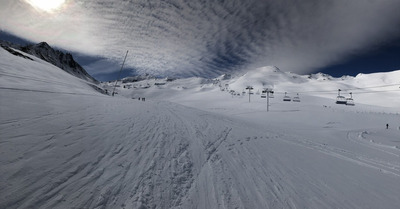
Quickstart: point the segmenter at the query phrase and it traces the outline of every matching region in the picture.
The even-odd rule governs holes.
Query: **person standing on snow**
[[[386,129],[388,129],[389,125],[390,124],[386,124]]]

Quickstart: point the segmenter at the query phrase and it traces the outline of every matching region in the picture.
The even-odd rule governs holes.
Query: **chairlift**
[[[285,96],[283,97],[283,101],[291,101],[291,97],[289,96],[287,96],[287,92],[285,92]]]
[[[267,91],[265,90],[263,90],[261,94],[261,98],[266,98],[267,97],[266,94]]]
[[[270,91],[269,98],[274,98],[274,91]]]
[[[340,95],[340,93],[341,89],[338,89],[338,95],[336,99],[336,104],[347,104],[347,99],[343,96]]]
[[[343,96],[337,96],[336,100],[336,104],[347,104],[347,99]]]
[[[296,94],[298,95],[293,98],[293,102],[300,102],[300,98],[298,93]]]
[[[350,95],[351,97],[346,99],[346,105],[353,106],[355,105],[353,98],[352,100],[352,92],[350,92]]]
[[[346,101],[346,105],[350,106],[354,106],[355,104],[353,99],[351,98],[347,98]]]

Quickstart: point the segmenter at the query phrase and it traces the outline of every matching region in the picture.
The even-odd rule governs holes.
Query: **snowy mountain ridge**
[[[103,93],[105,92],[95,83],[90,80],[82,79],[46,61],[17,49],[8,47],[3,45],[0,49],[0,77],[5,78],[0,84],[0,88],[7,89],[11,89],[29,91],[64,93],[77,94],[81,93],[86,94],[93,94],[93,89],[98,93]]]
[[[129,76],[129,77],[122,78],[122,83],[136,82],[140,81],[145,80],[155,79],[155,77],[148,74],[144,74],[146,75]]]
[[[77,77],[94,83],[98,83],[98,81],[86,72],[86,70],[78,63],[74,60],[73,56],[69,53],[64,53],[61,51],[54,49],[45,42],[43,42],[36,44],[31,44],[24,46],[0,40],[1,47],[10,47],[24,52],[34,56],[52,64],[60,68],[68,73]]]
[[[362,74],[355,76],[344,76],[339,78],[335,78],[329,75],[320,73],[308,75],[299,75],[289,72],[283,72],[274,66],[268,66],[252,70],[240,75],[222,75],[214,79],[198,78],[190,78],[170,80],[162,79],[141,77],[141,79],[122,79],[122,82],[117,89],[117,91],[128,98],[139,97],[140,95],[162,99],[161,97],[170,97],[175,98],[186,91],[188,95],[218,90],[222,90],[237,95],[241,95],[247,91],[246,88],[252,86],[255,94],[267,88],[274,91],[280,97],[286,93],[290,96],[294,96],[298,94],[329,99],[334,103],[339,89],[341,94],[347,97],[354,96],[354,98],[359,104],[374,105],[384,107],[400,107],[400,100],[396,99],[400,97],[400,70],[382,73]],[[103,88],[110,89],[110,84],[103,83]]]

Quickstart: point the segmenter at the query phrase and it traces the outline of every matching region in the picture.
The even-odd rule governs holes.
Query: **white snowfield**
[[[271,100],[270,112],[266,112],[266,101],[256,94],[252,95],[250,104],[247,96],[231,96],[226,90],[221,91],[219,85],[200,78],[179,79],[162,85],[153,85],[157,81],[149,80],[131,84],[144,86],[149,83],[150,88],[123,88],[121,84],[115,97],[100,94],[86,83],[51,65],[30,56],[34,61],[15,56],[0,48],[0,208],[223,208],[390,208],[397,209],[400,204],[400,126],[399,86],[391,85],[400,81],[399,70],[389,73],[365,75],[369,79],[351,78],[344,80],[307,80],[303,76],[300,83],[277,77],[273,80],[266,79],[265,85],[255,83],[262,80],[252,74],[246,81],[245,76],[223,81],[229,84],[230,88],[239,91],[249,82],[253,82],[255,86],[254,92],[263,87],[274,87],[276,93]],[[355,106],[335,105],[334,100],[336,95],[329,91],[339,88],[350,88],[357,87],[370,93],[354,94]],[[309,92],[300,95],[301,102],[283,102],[281,92],[294,90]],[[379,92],[371,93],[369,86],[375,86]],[[326,88],[328,92],[314,92],[322,87]],[[146,102],[138,101],[137,97],[146,97]],[[261,69],[255,72],[266,73]]]

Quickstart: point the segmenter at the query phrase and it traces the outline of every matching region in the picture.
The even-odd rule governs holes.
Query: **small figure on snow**
[[[389,124],[386,124],[386,129],[390,128],[389,127]]]

